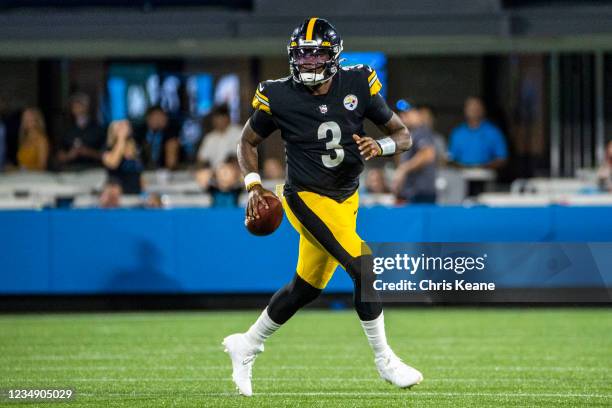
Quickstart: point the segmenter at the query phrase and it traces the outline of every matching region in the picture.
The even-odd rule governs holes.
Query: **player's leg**
[[[295,216],[299,219],[300,223],[317,242],[334,258],[342,265],[352,278],[354,285],[354,305],[357,313],[362,321],[368,321],[376,319],[382,312],[382,306],[377,293],[373,287],[373,274],[367,272],[369,264],[371,272],[372,257],[368,249],[356,232],[356,215],[358,208],[358,197],[357,193],[340,203],[327,197],[323,197],[317,194],[308,192],[301,192],[286,197],[288,205]]]
[[[263,311],[258,319],[246,333],[248,340],[255,346],[262,345],[265,340],[294,315],[297,311],[317,298],[331,277],[337,265],[334,259],[315,243],[306,236],[301,234],[300,239],[298,262],[296,269],[296,273],[291,281],[276,292],[269,301],[267,308]]]
[[[275,332],[301,308],[317,298],[333,274],[338,264],[315,240],[310,237],[292,214],[290,209],[286,208],[287,217],[300,234],[299,256],[295,274],[292,280],[273,295],[267,307],[252,326],[244,333],[237,333],[225,338],[223,344],[231,358],[233,367],[232,377],[240,393],[246,396],[252,396],[251,374],[254,361],[257,355],[263,351],[265,340]]]
[[[300,236],[300,248],[296,273],[291,282],[275,293],[268,304],[267,311],[272,320],[279,324],[283,324],[293,316],[297,311],[311,302],[319,296],[329,280],[337,266],[336,261],[323,250],[309,240],[305,235]]]
[[[381,302],[377,292],[373,289],[372,254],[366,254],[354,258],[344,267],[354,281],[354,290],[355,308],[359,316],[363,330],[374,353],[376,366],[381,377],[387,381],[401,388],[410,387],[421,382],[424,378],[419,371],[405,364],[392,350],[388,344],[385,330],[384,315]]]
[[[393,352],[387,342],[381,301],[373,286],[374,275],[372,273],[372,255],[356,232],[356,216],[358,208],[358,193],[341,203],[315,194],[302,192],[287,197],[287,202],[301,223],[310,233],[345,269],[354,282],[354,305],[369,343],[374,353],[376,365],[382,378],[400,387],[408,387],[418,383],[423,379],[421,373],[403,363]]]

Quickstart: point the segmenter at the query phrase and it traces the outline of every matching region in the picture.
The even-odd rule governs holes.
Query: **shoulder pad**
[[[276,87],[283,84],[292,79],[291,75],[283,78],[263,81],[259,83],[256,89],[254,96],[252,100],[252,105],[253,109],[258,109],[263,111],[269,114],[272,114],[270,104],[270,95],[272,88]]]
[[[270,104],[269,100],[269,96],[265,94],[267,94],[267,80],[259,83],[255,91],[252,101],[252,105],[253,109],[257,110],[261,110],[266,113],[271,114]]]
[[[362,64],[356,64],[358,65],[343,66],[342,69],[348,71],[357,72],[361,74],[367,79],[369,91],[371,96],[376,95],[382,89],[382,85],[378,78],[375,70],[368,65]]]

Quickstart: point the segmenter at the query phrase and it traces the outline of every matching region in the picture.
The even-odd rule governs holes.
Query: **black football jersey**
[[[341,201],[351,196],[359,186],[359,176],[364,166],[364,161],[353,138],[353,134],[364,135],[363,122],[366,117],[379,126],[391,120],[392,112],[379,94],[382,86],[375,71],[368,66],[357,65],[349,67],[342,67],[333,78],[329,92],[325,95],[312,95],[307,87],[296,82],[290,77],[262,82],[258,85],[252,104],[255,111],[250,120],[250,125],[257,134],[265,138],[276,129],[280,129],[285,146],[287,165],[287,179],[284,192],[311,191]]]

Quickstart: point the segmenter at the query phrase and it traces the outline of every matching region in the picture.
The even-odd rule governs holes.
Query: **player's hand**
[[[378,156],[382,155],[382,150],[378,144],[373,138],[369,137],[361,137],[354,133],[353,138],[357,144],[361,155],[364,156],[366,161]]]
[[[259,218],[259,214],[258,209],[260,202],[267,210],[269,207],[264,197],[269,196],[276,197],[271,191],[264,189],[261,184],[256,184],[250,189],[248,198],[247,209],[246,214],[247,220]]]
[[[118,139],[119,139],[123,141],[127,140],[131,133],[131,126],[129,121],[127,120],[120,120],[115,123],[115,131]]]

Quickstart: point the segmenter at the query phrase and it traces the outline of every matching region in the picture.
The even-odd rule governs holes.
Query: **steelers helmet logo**
[[[346,96],[345,97],[343,103],[345,108],[350,111],[355,110],[358,104],[358,99],[355,95],[351,94],[350,94]]]

